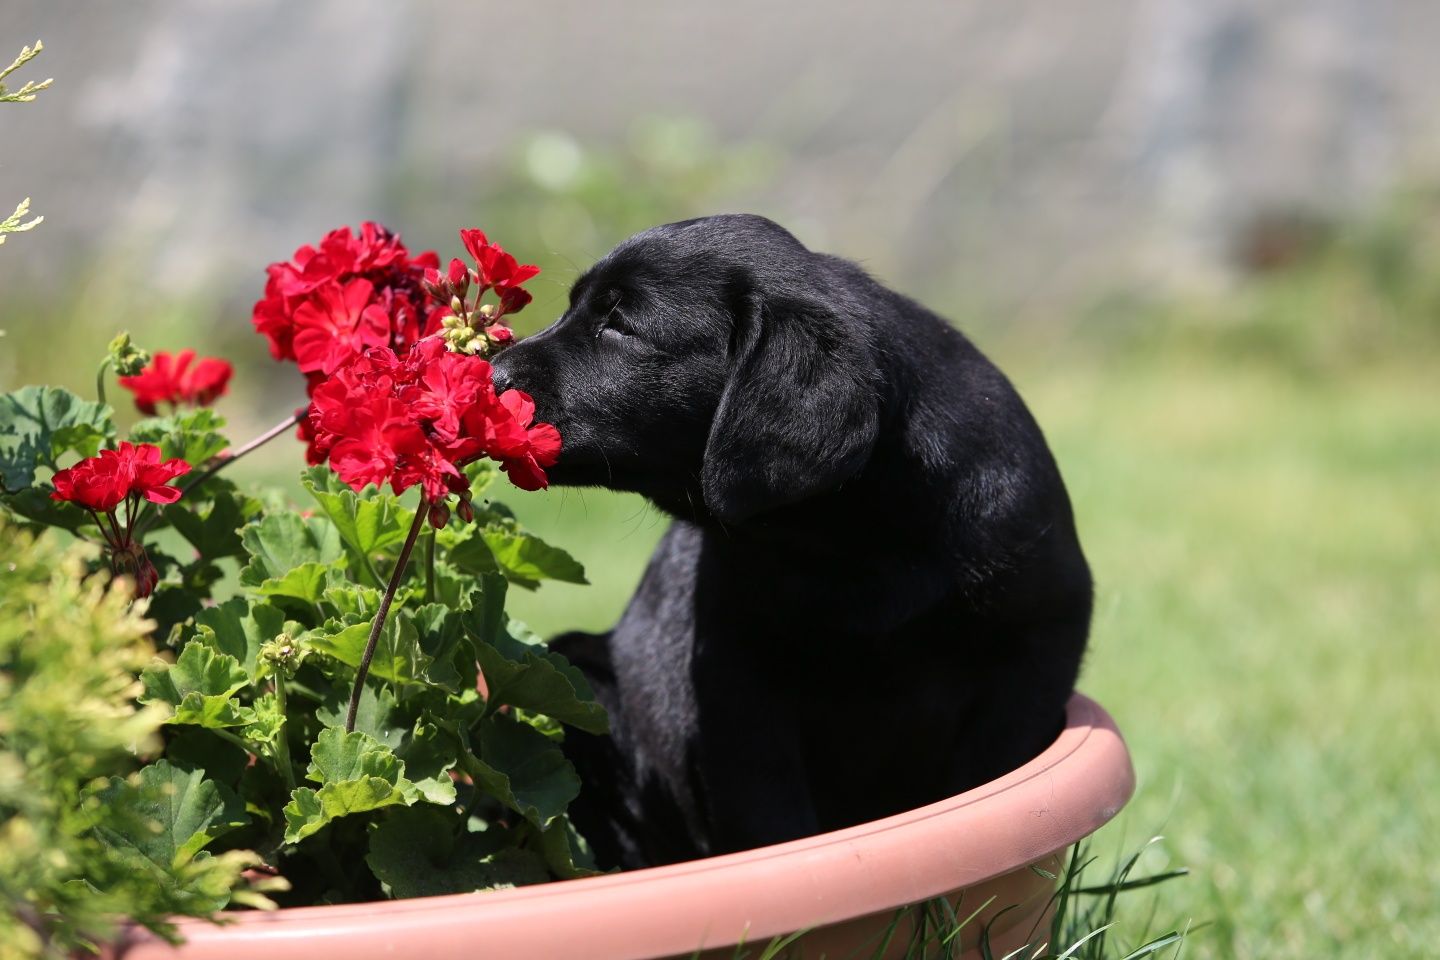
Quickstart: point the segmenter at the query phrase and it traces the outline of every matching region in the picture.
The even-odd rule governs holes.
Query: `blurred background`
[[[954,319],[1011,375],[1045,427],[1067,478],[1099,589],[1092,650],[1081,685],[1112,710],[1130,740],[1142,786],[1128,812],[1098,840],[1102,854],[1164,833],[1146,865],[1191,868],[1190,878],[1132,895],[1123,934],[1139,943],[1145,926],[1194,926],[1189,957],[1424,956],[1440,938],[1440,697],[1440,66],[1440,5],[1423,0],[1097,0],[1084,4],[819,0],[612,4],[236,0],[186,3],[8,0],[0,10],[0,61],[41,37],[47,50],[11,80],[57,78],[34,104],[0,106],[0,205],[31,196],[45,224],[0,246],[0,389],[50,381],[89,395],[105,341],[122,328],[151,350],[193,347],[232,360],[238,377],[220,407],[238,441],[281,419],[304,399],[294,368],[273,363],[248,319],[268,264],[337,226],[376,218],[402,233],[411,248],[458,254],[457,227],[480,226],[521,259],[545,268],[517,328],[532,331],[559,315],[572,278],[621,238],[658,222],[737,209],[773,216],[811,246],[846,256]],[[524,520],[586,563],[592,586],[549,585],[517,605],[542,632],[613,623],[666,521],[641,501],[591,490],[509,496]],[[246,482],[293,485],[301,450],[278,443],[234,472]],[[865,528],[884,527],[883,503]]]

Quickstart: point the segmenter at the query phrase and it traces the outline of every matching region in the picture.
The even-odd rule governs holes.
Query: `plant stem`
[[[377,644],[393,599],[405,572],[410,555],[427,516],[423,502],[417,508],[413,522],[398,558],[375,618],[356,676],[349,703],[345,728],[346,732],[353,732],[361,694]]]
[[[102,405],[107,404],[105,388],[105,375],[111,366],[112,358],[107,355],[101,362],[98,367],[96,373],[96,391],[98,402]]]
[[[287,418],[262,434],[243,445],[228,456],[221,459],[189,480],[181,489],[183,495],[232,463],[290,429],[298,423],[299,417],[298,413]]]
[[[277,671],[274,675],[274,684],[277,706],[282,719],[276,741],[275,758],[289,791],[293,793],[297,786],[290,754],[287,735],[288,718],[285,683],[285,679],[277,666]]]
[[[426,553],[426,584],[425,599],[427,604],[435,602],[435,566],[436,544],[436,531],[432,528],[427,532]]]

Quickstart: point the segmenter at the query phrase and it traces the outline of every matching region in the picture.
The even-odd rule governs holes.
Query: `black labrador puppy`
[[[609,635],[565,634],[554,645],[586,673],[612,720],[613,738],[567,733],[566,749],[587,784],[572,813],[603,865],[631,867],[672,862],[779,842],[900,812],[982,784],[1033,758],[1058,735],[1086,644],[1093,589],[1062,480],[1040,430],[1007,379],[958,331],[916,302],[885,288],[849,261],[809,251],[783,228],[759,216],[725,215],[659,226],[624,242],[574,283],[567,312],[552,326],[503,352],[495,363],[496,384],[532,393],[541,419],[556,424],[565,443],[552,482],[639,492],[674,517],[625,613]]]

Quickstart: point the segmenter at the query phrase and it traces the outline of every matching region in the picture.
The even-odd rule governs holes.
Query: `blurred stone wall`
[[[0,9],[0,57],[41,36],[48,49],[22,76],[58,78],[35,105],[0,107],[0,203],[31,195],[46,224],[0,249],[0,287],[57,285],[77,263],[111,262],[171,292],[251,297],[258,267],[333,225],[381,217],[421,245],[444,244],[461,222],[483,222],[472,185],[503,181],[518,144],[534,130],[556,130],[582,149],[623,140],[637,119],[657,115],[696,116],[712,126],[720,143],[765,143],[780,157],[764,184],[732,198],[788,222],[808,242],[861,260],[883,276],[921,294],[1018,310],[1112,284],[1224,282],[1237,236],[1268,215],[1329,216],[1362,209],[1399,180],[1433,171],[1440,121],[1436,100],[1440,5],[1431,0],[1132,0],[878,3],[847,0],[586,3],[570,0],[523,4],[372,0],[142,0],[105,4],[72,0],[8,0]],[[580,263],[603,252],[601,240],[554,237],[555,253]]]

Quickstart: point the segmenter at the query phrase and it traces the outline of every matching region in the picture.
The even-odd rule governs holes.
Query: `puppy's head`
[[[870,324],[852,289],[859,271],[807,250],[790,234],[764,217],[726,215],[660,226],[628,239],[583,275],[571,289],[569,309],[552,326],[504,351],[494,363],[497,387],[519,387],[535,397],[538,418],[555,424],[564,438],[560,460],[548,473],[558,484],[602,486],[638,492],[677,515],[735,523],[836,488],[862,468],[876,439],[880,403]]]

